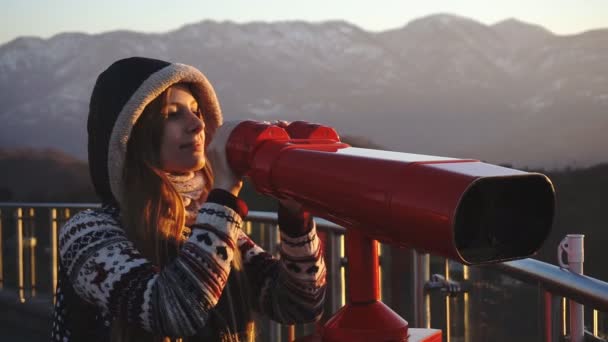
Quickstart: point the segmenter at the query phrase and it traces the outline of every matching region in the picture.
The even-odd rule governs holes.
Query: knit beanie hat
[[[122,175],[127,145],[132,129],[147,105],[173,84],[183,82],[190,83],[193,95],[203,110],[205,123],[208,127],[217,128],[222,124],[222,115],[219,103],[213,88],[207,79],[198,69],[187,65],[140,57],[133,57],[117,61],[99,75],[91,96],[87,126],[88,136],[88,151],[89,169],[95,189],[103,204],[119,204],[124,190]]]

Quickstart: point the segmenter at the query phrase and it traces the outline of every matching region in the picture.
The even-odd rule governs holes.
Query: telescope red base
[[[407,341],[408,337],[408,323],[401,317],[383,303],[379,301],[363,304],[359,303],[353,304],[347,304],[338,311],[325,325],[322,332],[322,342],[340,342],[349,341],[353,342],[382,341]]]

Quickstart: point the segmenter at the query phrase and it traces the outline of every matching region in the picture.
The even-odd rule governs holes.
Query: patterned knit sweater
[[[290,237],[282,231],[278,260],[257,245],[241,230],[242,218],[232,208],[216,203],[206,202],[200,210],[191,232],[175,259],[161,270],[144,258],[127,238],[121,226],[120,213],[115,207],[110,206],[78,213],[63,226],[59,234],[60,274],[53,322],[52,341],[110,341],[110,321],[121,318],[155,335],[175,337],[201,336],[191,340],[208,340],[210,335],[208,327],[219,307],[218,302],[227,302],[230,307],[236,298],[228,289],[236,272],[230,268],[236,247],[240,250],[253,309],[280,323],[300,323],[314,321],[321,316],[324,296],[326,271],[320,243],[313,223],[310,232],[298,237]]]

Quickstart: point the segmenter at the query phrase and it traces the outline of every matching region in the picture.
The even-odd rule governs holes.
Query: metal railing
[[[440,271],[431,275],[431,256],[412,251],[408,252],[411,268],[411,292],[410,301],[412,309],[408,318],[412,327],[429,327],[442,328],[445,341],[450,341],[457,316],[464,332],[457,339],[467,342],[472,341],[471,302],[480,283],[473,280],[472,273],[490,269],[536,287],[541,300],[538,307],[533,306],[541,318],[540,332],[543,341],[563,341],[568,334],[567,325],[568,319],[567,306],[579,303],[593,310],[590,329],[586,334],[587,340],[602,341],[601,318],[608,310],[608,283],[533,259],[527,259],[480,267],[468,267],[449,260],[439,261]],[[16,268],[12,275],[20,302],[27,303],[29,297],[37,297],[39,285],[37,258],[40,248],[49,256],[48,294],[54,294],[57,282],[57,242],[58,228],[77,211],[88,208],[97,208],[100,204],[48,203],[0,203],[0,291],[10,290],[5,275],[7,260],[13,259],[4,254],[7,243],[5,237],[14,231],[14,238],[9,241],[15,245]],[[345,304],[346,293],[345,280],[346,264],[343,237],[345,229],[325,220],[317,219],[317,226],[324,239],[326,262],[328,269],[328,289],[325,311],[332,314]],[[275,254],[278,237],[276,213],[251,211],[246,219],[245,229],[261,247]],[[292,340],[296,335],[300,336],[312,332],[315,326],[283,327],[268,321],[265,326],[272,341]],[[435,311],[431,312],[431,301],[438,299],[444,302],[442,315]],[[463,304],[458,315],[454,299],[458,295]],[[381,269],[390,256],[382,253],[381,258]],[[39,226],[48,226],[48,232],[42,232]],[[434,317],[443,317],[443,322],[438,323]],[[445,298],[435,295],[437,289]],[[388,275],[389,271],[383,270],[382,275]],[[48,219],[43,218],[45,211]]]
[[[608,283],[581,274],[577,274],[559,267],[532,259],[526,259],[503,263],[496,266],[513,275],[537,284],[543,295],[543,303],[545,322],[545,331],[546,341],[550,341],[552,337],[560,334],[558,327],[561,323],[562,331],[566,330],[564,322],[560,322],[553,318],[552,312],[556,301],[556,297],[561,296],[570,300],[568,305],[572,306],[578,303],[593,309],[592,329],[591,333],[594,337],[598,337],[598,316],[600,311],[608,313]],[[570,327],[574,326],[571,322]]]

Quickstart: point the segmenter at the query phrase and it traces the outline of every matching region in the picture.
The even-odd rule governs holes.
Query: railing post
[[[598,310],[593,310],[593,315],[592,332],[594,337],[598,337],[599,333],[598,322]]]
[[[561,312],[562,318],[561,316],[562,335],[563,337],[567,336],[569,331],[567,330],[569,329],[567,315],[568,317],[568,301],[566,297],[562,297],[561,300]]]
[[[418,328],[430,328],[430,299],[425,290],[425,284],[430,278],[430,258],[428,254],[424,253],[419,253],[412,249],[412,256],[414,273],[412,278],[413,282],[414,316],[415,326]]]
[[[268,250],[273,256],[278,257],[279,254],[278,245],[280,241],[280,237],[278,224],[266,224],[268,239]],[[270,329],[271,341],[282,341],[282,326],[278,323],[271,320],[268,320],[270,324]]]
[[[568,234],[560,243],[558,247],[558,261],[560,266],[564,267],[577,274],[583,274],[584,252],[584,235],[576,234]],[[570,336],[570,342],[582,342],[584,339],[584,306],[570,299],[569,304],[570,322],[569,320]],[[568,265],[564,264],[562,260],[562,252],[566,252],[568,260]]]
[[[277,224],[267,223],[260,223],[257,225],[258,227],[259,238],[257,242],[259,246],[272,255],[276,257],[278,253],[278,251],[276,243],[278,238],[277,229]],[[269,319],[264,319],[262,325],[264,329],[268,334],[268,341],[279,341],[281,338],[281,326],[277,323]]]
[[[22,208],[16,208],[16,234],[17,246],[16,250],[17,256],[17,262],[18,284],[19,298],[20,302],[25,303],[24,277],[24,266],[23,243],[23,212]]]
[[[464,342],[471,342],[470,321],[470,304],[469,291],[464,291],[463,298],[464,305],[464,323],[463,321],[464,329]],[[463,265],[463,279],[464,283],[468,282],[470,278],[470,269],[468,265]]]
[[[269,227],[268,232],[269,249],[271,250],[271,254],[272,254],[276,257],[279,253],[278,249],[278,245],[280,241],[280,238],[278,225],[273,225],[269,224],[268,227]]]
[[[378,293],[379,297],[378,300],[381,301],[383,300],[383,293],[382,288],[383,284],[382,279],[383,269],[382,258],[383,260],[382,251],[382,244],[378,242],[377,245],[377,252],[376,252],[378,256]]]
[[[345,234],[340,236],[340,263],[339,261],[340,268],[340,281],[341,287],[340,298],[340,306],[346,305],[347,290],[346,281],[346,266],[348,261],[346,255],[345,238]]]
[[[333,315],[343,304],[341,302],[342,286],[340,276],[341,263],[340,246],[340,240],[336,233],[332,231],[327,231],[327,242],[329,255],[326,259],[328,268],[327,276],[329,281],[328,286],[331,292],[329,296],[328,295],[330,301],[329,306],[331,311],[329,314]]]
[[[446,342],[450,342],[451,340],[451,320],[450,316],[451,312],[451,307],[450,302],[452,298],[449,294],[446,294],[445,299],[446,328],[445,333],[445,340]],[[444,266],[445,277],[446,281],[450,281],[450,272],[449,259],[445,259]]]
[[[3,220],[2,211],[0,208],[0,290],[3,289],[3,284],[4,286],[3,279],[4,275],[3,266],[3,232],[2,228]]]
[[[50,235],[51,257],[50,265],[51,269],[51,291],[53,298],[53,304],[56,300],[56,290],[58,279],[58,250],[57,252],[58,244],[57,238],[58,234],[58,224],[57,219],[58,217],[56,208],[51,208],[49,213],[50,217],[50,224],[51,230]]]
[[[272,341],[280,341],[281,339],[281,325],[269,319],[268,318],[269,326],[269,340]]]
[[[560,341],[560,297],[556,296],[544,289],[542,285],[539,284],[539,291],[541,307],[540,311],[542,315],[541,332],[542,341],[547,342]]]
[[[244,222],[244,230],[247,235],[250,235],[252,231],[252,222],[248,220]]]
[[[26,243],[29,250],[30,272],[30,293],[31,297],[36,297],[36,251],[37,241],[35,231],[35,212],[34,208],[29,208],[28,212],[27,223],[27,232]]]

